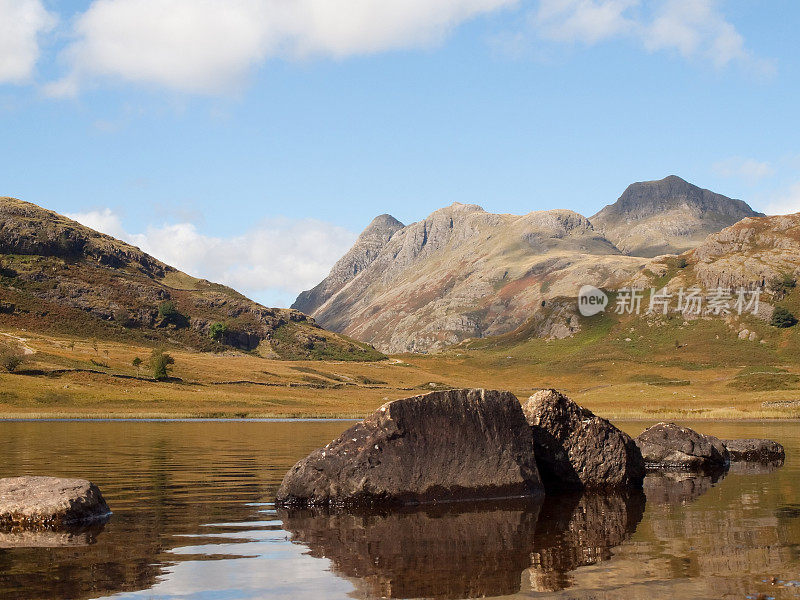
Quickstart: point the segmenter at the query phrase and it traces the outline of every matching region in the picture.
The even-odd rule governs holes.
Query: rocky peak
[[[742,201],[733,199],[694,185],[673,175],[657,181],[639,182],[629,185],[617,201],[607,206],[591,218],[593,225],[626,254],[647,257],[670,253],[679,253],[697,246],[709,235],[733,224],[746,217],[761,216]]]
[[[403,229],[404,225],[400,221],[388,214],[383,214],[374,218],[358,237],[354,245],[334,266],[326,279],[312,289],[301,293],[291,307],[309,315],[372,263],[396,232]]]

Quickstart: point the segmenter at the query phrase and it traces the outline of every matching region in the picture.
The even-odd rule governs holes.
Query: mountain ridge
[[[471,338],[505,334],[515,329],[546,307],[565,318],[540,318],[539,334],[543,337],[563,337],[575,333],[566,308],[556,304],[559,297],[574,297],[582,283],[605,287],[629,280],[657,254],[677,254],[698,244],[697,239],[739,220],[739,215],[758,216],[746,203],[699,188],[674,175],[661,180],[631,184],[617,201],[590,218],[563,208],[516,215],[488,213],[477,205],[455,203],[435,211],[422,220],[392,231],[368,263],[345,280],[332,273],[313,290],[325,289],[325,297],[309,311],[324,326],[372,344],[387,352],[428,352]],[[310,292],[303,292],[293,306],[299,306]],[[657,223],[660,210],[666,215],[661,224]],[[654,238],[643,244],[641,236]]]

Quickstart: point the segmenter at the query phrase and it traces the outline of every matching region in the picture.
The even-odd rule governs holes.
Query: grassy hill
[[[16,199],[0,197],[0,326],[5,329],[69,336],[77,340],[103,340],[197,351],[221,351],[232,348],[262,356],[289,359],[379,360],[385,357],[370,346],[324,330],[311,319],[298,311],[263,307],[228,287],[192,277],[123,242],[99,233],[56,213]]]

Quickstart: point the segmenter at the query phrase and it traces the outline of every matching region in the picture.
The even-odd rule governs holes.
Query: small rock
[[[750,331],[747,329],[743,329],[738,333],[738,338],[742,340],[746,340],[750,334]]]
[[[775,462],[782,462],[785,458],[785,452],[782,445],[771,440],[765,439],[735,439],[733,440],[722,440],[729,452],[731,461],[742,461],[772,463]]]
[[[625,487],[640,487],[645,473],[644,460],[633,439],[606,420],[596,416],[591,412],[555,390],[541,390],[529,398],[523,409],[527,420],[533,432],[534,452],[541,477],[547,489],[607,489]]]
[[[533,452],[533,437],[517,398],[509,392],[474,389],[440,391],[389,402],[363,421],[353,426],[328,446],[325,452],[317,450],[297,463],[285,476],[276,498],[278,506],[353,506],[375,504],[411,504],[472,499],[542,496],[543,490]]]
[[[0,479],[0,527],[58,528],[76,524],[101,520],[110,516],[110,511],[97,486],[85,480],[32,476]]]
[[[715,437],[701,434],[691,429],[679,426],[673,423],[659,423],[646,430],[636,438],[636,444],[640,447],[647,469],[706,471],[725,470],[730,460],[728,451],[722,441]]]

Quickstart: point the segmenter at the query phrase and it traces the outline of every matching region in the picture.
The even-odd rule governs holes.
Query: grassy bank
[[[790,359],[781,364],[764,344],[745,346],[719,360],[719,350],[705,340],[717,341],[713,330],[683,334],[683,341],[676,350],[673,332],[662,332],[663,347],[626,329],[627,343],[614,335],[615,323],[600,323],[567,340],[514,342],[509,338],[464,345],[434,356],[405,355],[370,363],[271,360],[243,353],[208,353],[173,351],[175,362],[168,381],[153,381],[146,366],[152,348],[127,344],[38,335],[23,331],[3,331],[3,339],[31,352],[15,374],[0,373],[0,417],[7,418],[244,418],[271,417],[290,418],[363,417],[386,401],[431,390],[453,387],[481,387],[511,390],[522,400],[543,386],[558,388],[600,415],[614,419],[775,419],[800,418],[800,371]],[[132,364],[137,355],[145,364],[137,370]],[[637,345],[647,343],[651,351],[643,352]]]

